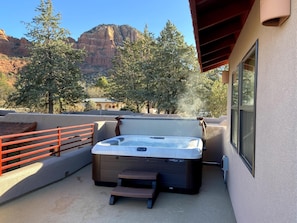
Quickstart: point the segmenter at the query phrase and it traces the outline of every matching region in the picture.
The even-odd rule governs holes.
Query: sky
[[[147,24],[149,32],[153,33],[156,38],[164,28],[168,20],[175,25],[178,31],[184,36],[185,42],[189,45],[195,46],[194,35],[189,5],[189,0],[52,0],[54,15],[60,13],[62,17],[60,27],[66,29],[70,32],[70,36],[76,40],[83,33],[101,24],[128,25],[142,32]],[[25,35],[28,31],[24,23],[31,23],[33,18],[40,13],[35,11],[40,4],[40,0],[2,0],[0,10],[0,29],[3,29],[7,35],[17,38],[25,37]]]

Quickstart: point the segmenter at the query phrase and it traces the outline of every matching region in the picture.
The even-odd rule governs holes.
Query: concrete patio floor
[[[199,194],[193,195],[170,193],[161,192],[154,204],[152,209],[147,209],[146,200],[141,199],[123,198],[118,200],[115,205],[109,205],[109,201],[110,191],[114,188],[108,187],[95,186],[91,177],[92,173],[91,165],[88,165],[72,175],[60,181],[11,201],[7,203],[0,205],[0,222],[3,223],[72,223],[91,223],[95,222],[104,223],[120,222],[139,223],[153,222],[168,223],[188,223],[192,222],[213,223],[231,223],[236,222],[228,191],[223,181],[222,172],[219,167],[204,165],[202,184]]]

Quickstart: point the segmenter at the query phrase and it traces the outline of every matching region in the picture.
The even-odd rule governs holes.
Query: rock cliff
[[[4,54],[10,57],[26,57],[28,56],[28,52],[27,48],[30,44],[30,43],[27,39],[23,38],[19,39],[12,37],[6,35],[4,30],[1,30],[0,28],[0,53],[3,54]]]
[[[127,25],[123,25],[119,26],[115,25],[99,25],[88,31],[83,33],[78,39],[79,40],[75,43],[77,48],[87,50],[87,55],[85,61],[82,65],[81,68],[85,78],[90,79],[96,78],[98,74],[102,75],[102,74],[106,75],[108,70],[112,65],[112,58],[114,57],[117,47],[122,45],[124,40],[130,39],[130,41],[135,41],[141,35],[139,31]]]
[[[24,58],[28,56],[28,52],[27,47],[30,43],[25,38],[19,39],[11,37],[6,35],[4,31],[0,29],[0,73],[2,73],[7,74],[12,73],[16,74],[25,64],[26,66],[26,61]]]
[[[122,45],[124,40],[129,39],[133,41],[140,37],[141,33],[135,29],[127,25],[99,25],[81,34],[77,41],[71,38],[70,37],[70,42],[72,42],[74,47],[80,49],[84,49],[88,52],[85,60],[81,67],[82,72],[87,82],[91,82],[99,76],[107,74],[108,69],[110,69],[112,65],[111,61],[115,54],[117,47]],[[26,64],[25,59],[29,54],[27,48],[30,44],[30,42],[24,38],[19,39],[5,35],[5,31],[0,29],[0,72],[5,73],[17,73],[20,68]]]

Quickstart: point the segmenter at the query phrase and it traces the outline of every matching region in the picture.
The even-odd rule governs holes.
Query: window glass
[[[245,111],[241,111],[241,128],[240,149],[240,153],[242,157],[246,162],[247,163],[249,168],[252,169],[253,160],[254,156],[254,113],[252,112]]]
[[[255,82],[254,84],[255,76],[255,51],[253,51],[249,57],[243,62],[242,79],[242,87],[241,91],[242,99],[241,101],[242,105],[254,105],[254,88]]]
[[[238,149],[238,117],[239,119],[238,113],[238,109],[239,101],[238,103],[239,98],[239,94],[238,90],[239,84],[238,78],[239,68],[237,68],[237,70],[232,73],[232,95],[231,114],[231,142],[236,149]]]
[[[231,142],[236,149],[238,148],[238,116],[239,118],[238,114],[238,110],[234,109],[232,109],[231,114]]]
[[[232,78],[232,106],[238,105],[238,71],[237,69],[234,73],[233,71]]]
[[[255,170],[255,124],[256,110],[255,105],[256,97],[257,61],[257,54],[258,42],[255,44],[247,55],[238,66],[236,71],[232,75],[231,115],[231,131],[230,135],[231,143],[237,151],[238,151],[244,162],[254,176]]]
[[[239,139],[240,143],[239,150],[241,156],[251,171],[253,171],[254,158],[255,152],[254,146],[255,146],[254,140],[255,136],[254,125],[254,117],[255,115],[254,110],[255,92],[254,94],[255,88],[255,75],[256,77],[255,61],[256,49],[255,46],[243,61],[242,64],[242,71],[241,87],[240,91],[241,99],[240,114],[239,121],[240,119],[240,135]]]

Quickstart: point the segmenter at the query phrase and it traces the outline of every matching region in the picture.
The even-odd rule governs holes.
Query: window
[[[232,75],[232,88],[231,115],[231,142],[235,148],[238,148],[238,118],[239,120],[238,109],[239,102],[238,93],[238,77],[239,67]]]
[[[237,151],[253,175],[255,171],[255,134],[256,98],[256,90],[257,68],[257,57],[258,41],[256,43],[244,58],[238,66],[236,70],[232,74],[232,88],[231,111],[231,136],[230,140],[232,144]]]

